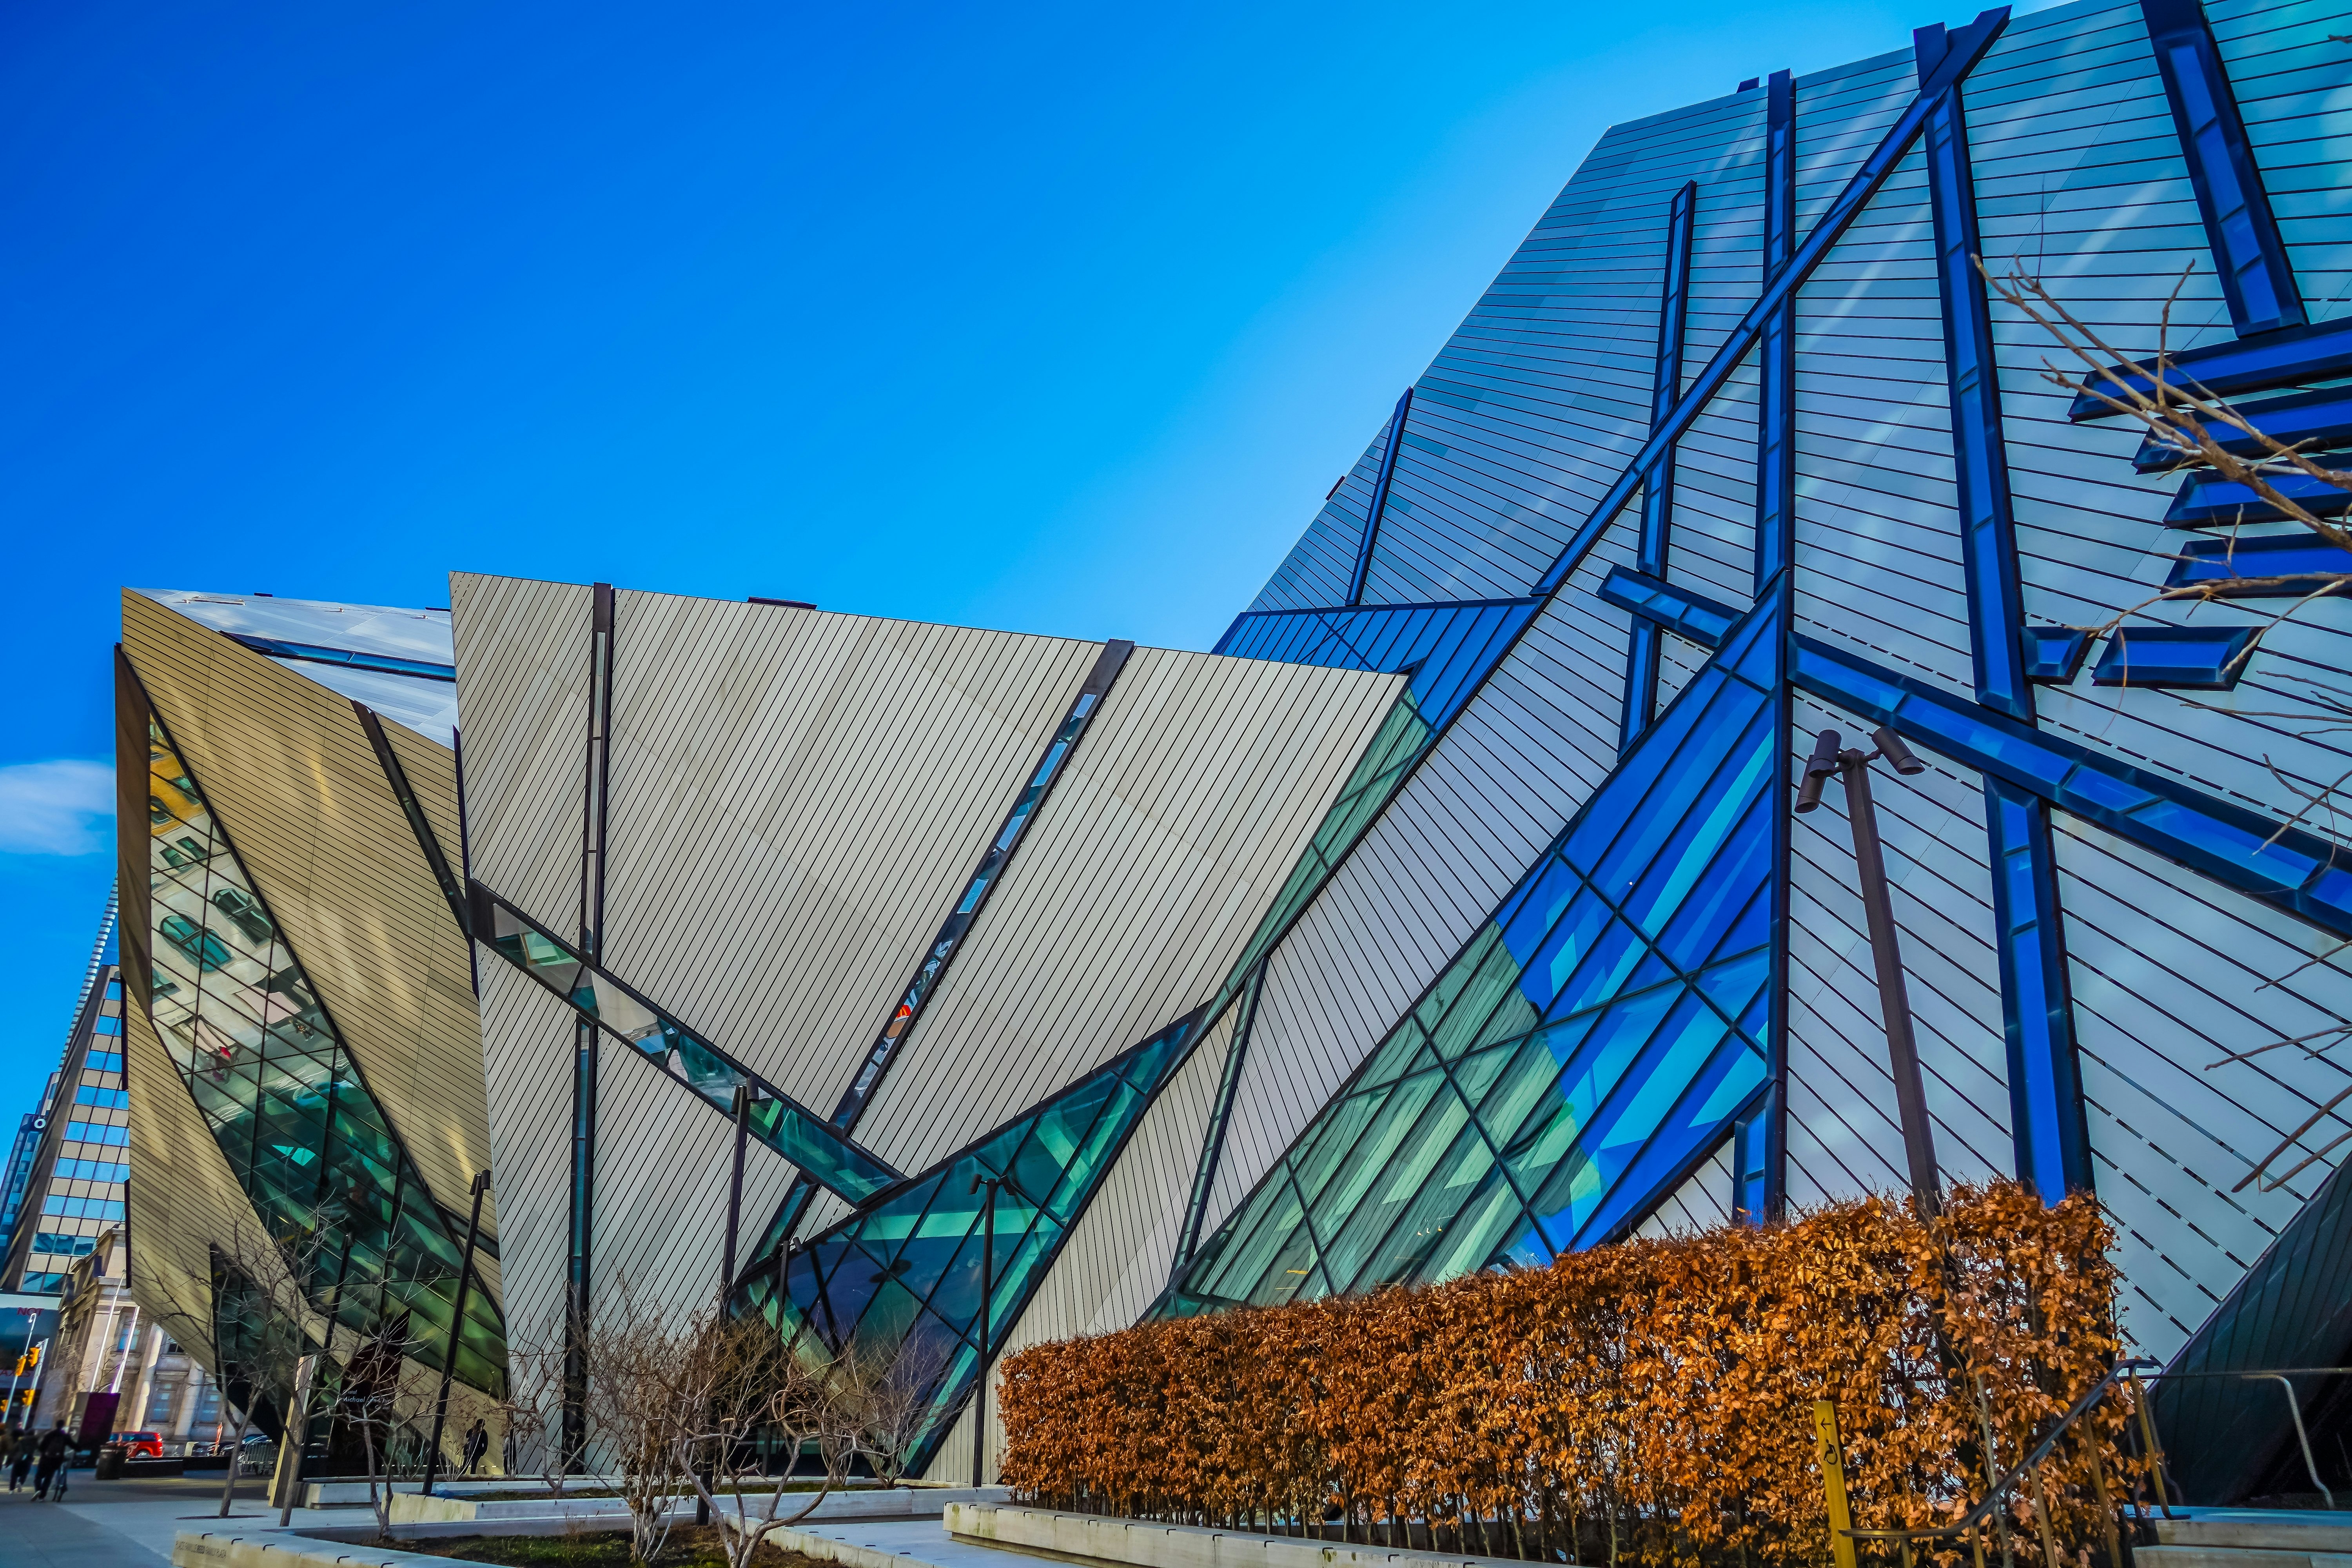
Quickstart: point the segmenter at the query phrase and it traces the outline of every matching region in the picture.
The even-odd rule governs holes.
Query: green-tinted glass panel
[[[953,1349],[913,1456],[919,1469],[971,1389],[983,1302],[982,1274],[985,1264],[996,1336],[1016,1321],[1111,1163],[1109,1158],[1190,1049],[1200,1014],[1160,1032],[931,1170],[897,1183],[793,1252],[784,1267],[784,1300],[773,1300],[768,1281],[739,1286],[730,1305],[738,1313],[763,1312],[784,1327],[837,1347],[853,1332],[875,1348],[892,1349],[911,1334],[929,1334]],[[992,1193],[973,1191],[975,1177],[1003,1182]],[[993,1247],[985,1246],[984,1215],[993,1215]]]
[[[1733,629],[1721,652],[1626,752],[1621,763],[1262,1184],[1200,1249],[1162,1310],[1437,1278],[1499,1261],[1540,1262],[1564,1247],[1590,1245],[1630,1223],[1723,1135],[1762,1083],[1763,1042],[1741,1026],[1769,970],[1769,949],[1748,923],[1769,882],[1770,804],[1782,738],[1772,731],[1773,692],[1757,680],[1750,656],[1780,636],[1777,605],[1765,605]],[[1720,942],[1733,954],[1712,962],[1677,957]],[[1316,1263],[1298,1260],[1304,1237],[1318,1240]],[[1425,1065],[1447,1063],[1447,1088]]]
[[[460,1252],[283,941],[260,895],[216,828],[199,789],[159,724],[150,720],[151,892],[154,943],[152,1009],[163,1047],[267,1230],[281,1236],[325,1228],[338,1245],[310,1286],[314,1306],[364,1330],[381,1310],[406,1313],[418,1338],[416,1359],[437,1370],[445,1356]],[[486,1393],[503,1393],[506,1346],[495,1304],[479,1289],[472,1293],[457,1348],[457,1373]],[[216,1302],[232,1356],[239,1316],[263,1309],[241,1298]]]

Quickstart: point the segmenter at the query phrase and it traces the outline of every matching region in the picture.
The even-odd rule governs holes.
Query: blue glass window
[[[2297,286],[2200,0],[2141,0],[2143,13],[2233,323],[2241,336],[2301,326],[2306,320]]]
[[[2174,354],[2170,382],[2191,379],[2216,396],[2232,397],[2248,393],[2352,375],[2352,316],[2300,328],[2210,344]],[[2076,395],[2068,415],[2074,421],[2115,416],[2117,412],[2089,391]],[[2117,379],[2145,395],[2153,389],[2149,376],[2125,373],[2119,365]],[[2091,384],[2100,391],[2114,390],[2104,376]]]
[[[2028,676],[2034,680],[2060,684],[2070,682],[2076,675],[2091,644],[2091,633],[2074,627],[2032,625],[2021,628]]]
[[[2305,531],[2293,534],[2249,538],[2199,539],[2183,542],[2166,584],[2168,587],[2231,583],[2249,579],[2284,578],[2290,582],[2243,596],[2302,595],[2318,585],[2315,582],[2295,584],[2293,579],[2340,576],[2352,572],[2352,554]],[[2352,493],[2329,489],[2334,495],[2352,505]]]
[[[67,1141],[92,1142],[118,1146],[127,1146],[129,1129],[125,1126],[75,1121],[68,1123],[65,1136]]]
[[[1160,1310],[1180,1314],[1241,1303],[1267,1303],[1448,1277],[1506,1260],[1537,1261],[1621,1234],[1716,1145],[1765,1087],[1766,1058],[1756,1005],[1769,976],[1770,804],[1780,754],[1769,675],[1782,614],[1774,600],[1734,626],[1723,649],[1680,693],[1471,941],[1182,1273]]]
[[[2318,452],[2352,442],[2352,391],[2336,388],[2286,395],[2260,403],[2240,405],[2238,412],[2265,436],[2277,442]],[[2152,433],[2144,437],[2132,460],[2136,470],[2142,473],[2168,471],[2194,461],[2175,446],[2160,442]],[[2208,434],[2225,451],[2248,458],[2262,456],[2268,449],[2263,442],[2246,433],[2215,423],[2208,426]]]
[[[86,1085],[77,1087],[75,1100],[76,1104],[109,1109],[128,1109],[127,1090],[105,1089]]]
[[[2111,637],[2092,673],[2095,685],[2225,689],[2234,685],[2244,670],[2255,630],[2252,627],[2124,627]]]
[[[457,674],[454,666],[296,642],[235,632],[223,633],[232,640],[262,654],[281,659],[333,664],[381,672],[449,682],[455,682]]]

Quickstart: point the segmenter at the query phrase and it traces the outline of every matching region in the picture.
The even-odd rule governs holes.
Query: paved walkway
[[[231,1518],[218,1518],[219,1477],[95,1482],[87,1469],[72,1473],[65,1504],[35,1501],[28,1489],[12,1495],[0,1489],[0,1568],[159,1568],[169,1562],[174,1535],[182,1530],[257,1532],[277,1529],[277,1513],[262,1505],[266,1480],[242,1479]],[[829,1538],[870,1546],[943,1568],[1027,1568],[1043,1561],[1017,1552],[967,1545],[950,1540],[937,1518],[815,1524],[799,1527]],[[367,1523],[366,1509],[295,1510],[291,1525],[296,1530]],[[405,1549],[430,1553],[433,1542],[413,1542]]]
[[[940,1519],[811,1523],[794,1527],[809,1534],[882,1550],[944,1568],[1015,1568],[1047,1561],[1020,1552],[963,1543],[949,1537]]]
[[[169,1562],[174,1534],[181,1529],[275,1529],[276,1514],[261,1506],[266,1479],[242,1479],[230,1521],[217,1519],[220,1477],[96,1482],[88,1469],[72,1472],[67,1502],[60,1504],[35,1500],[28,1489],[11,1494],[0,1490],[0,1568],[155,1568]],[[295,1526],[348,1523],[365,1519],[364,1510],[295,1510]]]

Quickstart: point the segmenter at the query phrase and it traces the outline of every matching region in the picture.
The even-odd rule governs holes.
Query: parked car
[[[115,1433],[112,1441],[125,1449],[127,1458],[163,1458],[163,1435],[156,1431],[135,1431]]]

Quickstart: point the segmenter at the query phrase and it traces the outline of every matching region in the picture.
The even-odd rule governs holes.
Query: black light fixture
[[[1795,811],[1807,814],[1820,806],[1824,787],[1831,774],[1843,774],[1860,887],[1874,959],[1911,1187],[1923,1217],[1940,1213],[1940,1183],[1891,900],[1869,779],[1871,762],[1884,759],[1899,775],[1913,776],[1927,771],[1927,765],[1891,731],[1882,726],[1872,732],[1874,752],[1844,748],[1839,730],[1820,731],[1799,784]]]

